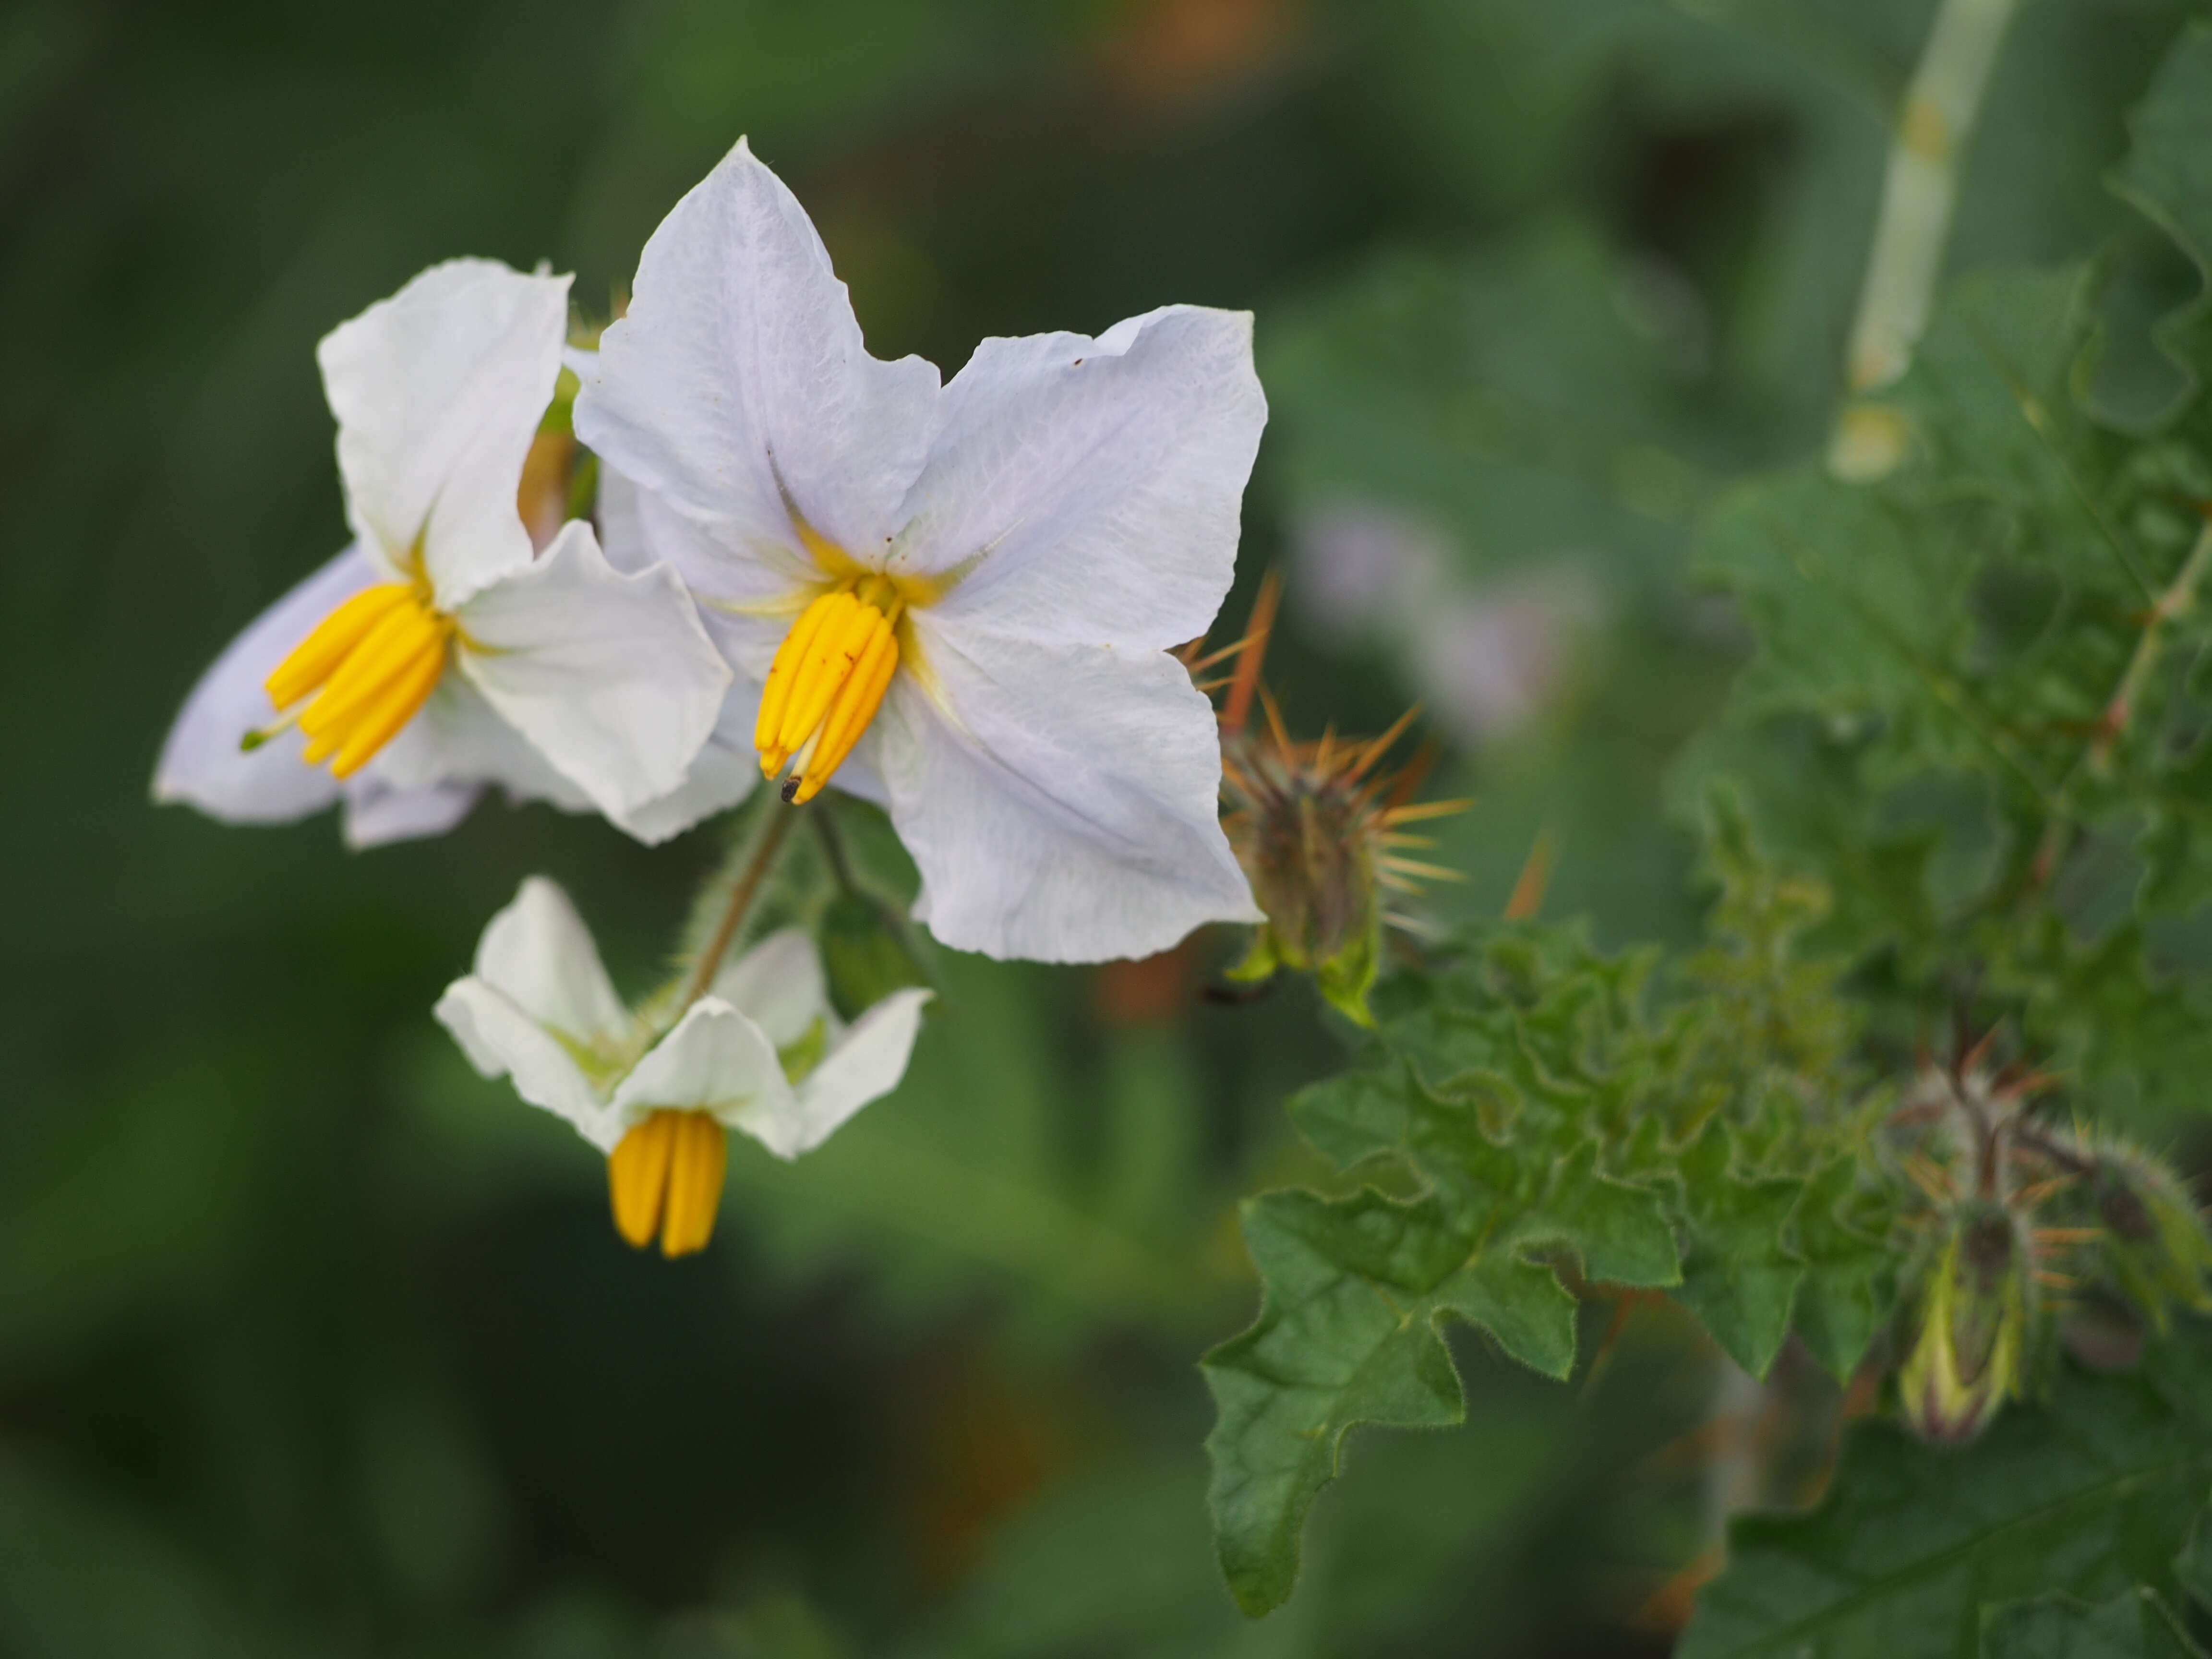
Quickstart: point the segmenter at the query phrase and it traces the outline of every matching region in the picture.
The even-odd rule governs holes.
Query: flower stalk
[[[703,996],[711,986],[787,836],[793,814],[787,812],[770,812],[744,869],[737,881],[712,937],[701,951],[675,1011],[678,1016]]]
[[[1942,0],[1895,121],[1875,228],[1848,344],[1845,400],[1832,435],[1828,464],[1836,476],[1854,480],[1877,478],[1892,470],[1903,455],[1905,432],[1897,411],[1872,395],[1902,376],[1929,317],[1959,191],[1959,161],[1971,137],[1993,65],[2017,9],[2017,0]]]

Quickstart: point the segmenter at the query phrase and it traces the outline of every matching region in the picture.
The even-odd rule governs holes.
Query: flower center
[[[623,1238],[635,1248],[645,1249],[658,1233],[663,1255],[672,1258],[703,1250],[711,1236],[724,1181],[727,1139],[722,1124],[705,1112],[659,1109],[630,1129],[609,1156],[610,1192],[616,1225]]]
[[[755,740],[764,776],[788,775],[781,793],[785,802],[801,805],[818,793],[851,750],[879,708],[900,660],[898,625],[908,601],[890,579],[871,573],[848,578],[812,601],[800,615],[771,662],[757,721]]]
[[[374,585],[350,597],[329,615],[270,672],[264,687],[283,718],[276,726],[247,736],[245,745],[251,748],[295,720],[308,740],[303,758],[312,766],[328,761],[333,775],[346,779],[380,750],[420,709],[441,677],[455,623],[433,609],[412,584],[395,582]]]

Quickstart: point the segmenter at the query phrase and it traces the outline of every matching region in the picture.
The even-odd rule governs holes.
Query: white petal
[[[775,651],[792,627],[806,592],[804,585],[818,580],[820,574],[808,559],[779,551],[757,559],[732,557],[718,533],[675,511],[661,497],[604,466],[598,506],[607,562],[617,569],[631,574],[663,563],[673,570],[692,596],[709,635],[738,677],[752,682],[742,714],[744,741],[748,746],[760,689]],[[780,601],[792,604],[790,609],[763,615],[749,609]]]
[[[522,883],[514,899],[491,920],[481,938],[474,963],[474,975],[505,996],[533,1021],[586,1048],[620,1043],[629,1030],[631,1018],[611,983],[589,931],[562,890],[549,878],[532,876]]]
[[[556,770],[538,750],[497,713],[465,674],[448,672],[420,711],[354,781],[373,777],[397,788],[430,790],[464,785],[497,784],[514,801],[543,800],[571,813],[594,810],[594,803],[583,790]]]
[[[716,738],[710,738],[692,763],[684,782],[672,793],[629,811],[608,814],[611,822],[647,846],[656,846],[741,803],[762,779],[756,754],[750,749],[734,750]]]
[[[834,1023],[822,962],[813,939],[802,928],[779,929],[722,969],[714,981],[712,993],[741,1011],[760,1026],[780,1051],[803,1038],[817,1018]]]
[[[569,523],[541,558],[479,593],[459,611],[461,670],[503,717],[610,814],[629,813],[677,790],[714,726],[731,678],[675,575],[663,568],[625,577],[607,565],[587,523]]]
[[[927,453],[940,386],[935,368],[915,356],[885,364],[868,356],[846,290],[799,202],[742,142],[678,204],[649,240],[641,257],[629,312],[604,332],[595,374],[586,376],[574,412],[579,439],[683,514],[710,526],[734,560],[773,559],[800,549],[783,499],[785,492],[817,532],[865,558],[899,528],[898,508]]]
[[[1220,763],[1215,714],[1179,662],[1162,653],[1036,645],[945,626],[933,612],[915,617],[926,664],[950,707],[940,708],[909,673],[901,672],[881,716],[876,755],[891,797],[893,822],[924,878],[914,913],[947,945],[997,957],[1071,963],[1147,955],[1170,946],[1203,922],[1261,920],[1217,819]]]
[[[617,1088],[612,1103],[625,1128],[660,1109],[706,1110],[725,1123],[738,1124],[741,1114],[753,1109],[785,1115],[793,1109],[791,1092],[771,1042],[757,1024],[721,1000],[709,995],[691,1005],[671,1032],[641,1059]]]
[[[920,1026],[922,1007],[934,994],[925,988],[911,988],[896,991],[869,1008],[797,1088],[797,1113],[788,1125],[778,1124],[781,1144],[760,1129],[741,1122],[779,1155],[789,1158],[817,1147],[862,1107],[892,1091],[903,1077]]]
[[[907,507],[912,519],[889,566],[895,571],[963,573],[936,610],[949,621],[971,618],[997,633],[1047,642],[1161,649],[1200,635],[1211,624],[1232,578],[1242,497],[1267,412],[1252,361],[1250,313],[1174,306],[1122,322],[1096,340],[1071,333],[985,341],[944,392],[942,428]]]
[[[623,1132],[613,1115],[598,1097],[580,1066],[563,1045],[509,998],[476,975],[456,980],[441,996],[434,1011],[479,1073],[489,1079],[507,1074],[522,1099],[564,1118],[602,1152],[611,1152]]]
[[[523,462],[555,389],[565,335],[569,276],[525,276],[495,261],[459,258],[433,267],[325,337],[317,349],[328,399],[339,423],[337,449],[350,521],[374,553],[401,564],[418,540],[441,608],[450,610],[500,574],[528,564],[532,549],[515,501]]]
[[[269,723],[276,714],[263,685],[268,675],[329,613],[350,595],[380,579],[377,568],[356,547],[349,547],[277,600],[234,639],[193,688],[165,739],[152,787],[156,802],[184,802],[228,823],[270,823],[293,820],[331,804],[340,787],[325,770],[303,763],[304,739],[290,729],[248,753],[240,748],[242,736]]]
[[[443,784],[424,788],[400,788],[368,772],[363,772],[342,785],[344,801],[343,838],[347,846],[356,850],[444,834],[467,816],[481,795],[481,787],[472,784]]]

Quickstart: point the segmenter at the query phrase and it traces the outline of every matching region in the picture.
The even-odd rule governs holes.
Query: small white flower
[[[544,878],[530,878],[482,935],[472,973],[448,987],[434,1012],[483,1076],[508,1075],[523,1100],[562,1116],[609,1158],[611,1192],[617,1229],[641,1249],[658,1234],[669,1256],[703,1249],[712,1230],[724,1172],[725,1127],[742,1130],[786,1160],[817,1147],[862,1107],[892,1090],[904,1073],[929,990],[902,988],[873,1006],[848,1028],[832,1010],[814,942],[796,928],[775,933],[718,973],[708,989],[664,1031],[624,1006],[613,989],[588,931],[561,888]]]
[[[153,791],[233,822],[288,821],[345,797],[349,839],[358,844],[441,831],[460,818],[486,782],[573,809],[594,805],[628,828],[678,787],[712,725],[730,677],[672,572],[614,570],[586,523],[567,523],[537,556],[516,500],[526,463],[561,369],[569,278],[523,275],[492,260],[455,260],[432,268],[323,339],[317,355],[332,412],[353,544],[250,625],[196,686],[164,744]]]
[[[1266,416],[1245,313],[1174,306],[1122,322],[1097,338],[1066,333],[986,340],[949,385],[918,357],[883,363],[867,354],[847,296],[804,210],[742,142],[658,228],[641,255],[629,314],[608,328],[575,406],[577,434],[638,489],[615,561],[665,560],[679,570],[742,684],[721,727],[722,747],[751,749],[791,799],[805,800],[829,780],[886,805],[924,879],[915,912],[947,945],[997,955],[1071,962],[1153,952],[1206,921],[1259,919],[1218,821],[1219,751],[1213,713],[1169,649],[1207,630],[1232,576],[1241,497]]]

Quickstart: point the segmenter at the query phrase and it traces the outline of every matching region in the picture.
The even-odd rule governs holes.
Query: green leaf
[[[2164,229],[2197,266],[2206,287],[2194,301],[2160,322],[2153,335],[2185,376],[2184,385],[2156,422],[2161,425],[2200,389],[2212,332],[2212,27],[2198,21],[2185,29],[2129,123],[2133,141],[2129,154],[2111,179],[2112,188]]]
[[[1244,1206],[1245,1237],[1267,1293],[1260,1317],[1249,1330],[1216,1348],[1202,1363],[1219,1418],[1206,1443],[1214,1467],[1211,1497],[1221,1566],[1241,1607],[1257,1616],[1286,1599],[1297,1573],[1300,1530],[1315,1494],[1339,1472],[1344,1437],[1361,1422],[1407,1427],[1454,1425],[1463,1416],[1462,1387],[1438,1328],[1451,1315],[1486,1327],[1511,1353],[1551,1375],[1565,1376],[1574,1358],[1574,1302],[1548,1268],[1521,1261],[1511,1250],[1470,1245],[1433,1197],[1403,1205],[1370,1190],[1336,1202],[1295,1190],[1264,1195]]]
[[[1887,1317],[1894,1295],[1895,1257],[1878,1231],[1870,1231],[1843,1213],[1846,1206],[1861,1198],[1857,1159],[1844,1156],[1833,1160],[1808,1180],[1795,1216],[1796,1244],[1805,1263],[1795,1304],[1795,1325],[1812,1356],[1838,1382],[1848,1381]]]
[[[1804,1271],[1803,1259],[1784,1241],[1786,1230],[1806,1186],[1802,1178],[1738,1174],[1732,1138],[1725,1124],[1716,1117],[1683,1154],[1680,1162],[1686,1240],[1678,1298],[1695,1312],[1732,1358],[1754,1376],[1764,1376],[1788,1333],[1793,1299]]]
[[[2056,1594],[2096,1604],[2146,1584],[2164,1591],[2172,1556],[2203,1502],[2212,1461],[2212,1334],[2193,1322],[2154,1352],[2142,1374],[2096,1376],[2064,1370],[2046,1406],[2008,1410],[1980,1441],[1959,1452],[1929,1449],[1888,1425],[1867,1425],[1850,1437],[1827,1498],[1809,1516],[1745,1517],[1731,1529],[1729,1568],[1704,1589],[1679,1650],[1680,1659],[1977,1659],[1986,1606]]]
[[[2087,1606],[2064,1597],[2048,1597],[1995,1609],[1986,1617],[1981,1651],[1985,1659],[2202,1659],[2202,1651],[2164,1601],[2153,1591],[2139,1588],[2124,1591],[2100,1605]]]

